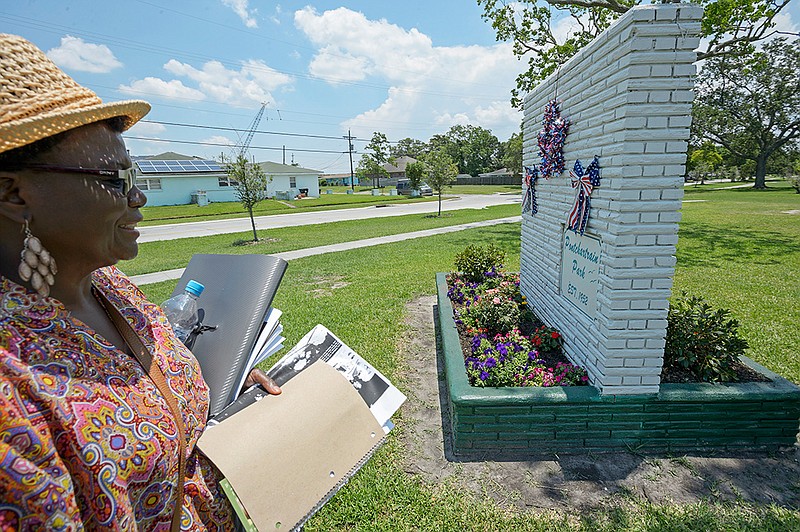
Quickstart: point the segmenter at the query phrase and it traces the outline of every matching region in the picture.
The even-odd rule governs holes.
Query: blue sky
[[[509,43],[496,43],[492,27],[481,19],[481,10],[474,0],[449,0],[269,2],[257,0],[129,0],[112,2],[96,0],[12,0],[0,5],[0,31],[19,34],[35,43],[76,80],[94,90],[103,100],[144,99],[154,106],[149,116],[125,135],[133,155],[150,155],[168,151],[207,157],[229,154],[264,102],[267,108],[251,144],[251,153],[259,161],[283,162],[292,163],[326,172],[349,172],[345,135],[349,128],[358,139],[354,147],[360,152],[374,131],[384,132],[392,142],[408,136],[425,141],[459,123],[487,127],[503,142],[519,128],[521,115],[509,106],[509,93],[523,64],[513,56]],[[790,14],[780,21],[781,27],[797,29],[798,2],[794,2]]]

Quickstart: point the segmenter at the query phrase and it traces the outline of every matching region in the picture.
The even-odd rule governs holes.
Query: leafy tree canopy
[[[380,132],[374,132],[370,142],[365,148],[366,152],[362,156],[358,164],[359,168],[359,176],[369,177],[373,179],[373,185],[380,189],[380,177],[387,177],[389,175],[383,165],[388,162],[392,163],[394,159],[390,154],[390,144],[385,134]]]
[[[508,141],[502,144],[500,163],[510,172],[517,177],[521,176],[522,166],[523,140],[522,132],[518,132],[511,135]]]
[[[233,160],[224,164],[224,167],[230,179],[234,181],[235,190],[235,194],[238,200],[248,212],[250,217],[254,241],[258,240],[253,214],[253,208],[260,202],[267,199],[267,185],[269,181],[264,171],[258,164],[248,161],[245,155],[240,154]]]
[[[424,162],[420,161],[415,161],[406,165],[405,172],[407,179],[408,177],[410,188],[413,190],[419,189],[422,182],[422,180],[426,173],[426,166]]]
[[[723,146],[735,156],[755,161],[755,188],[764,188],[768,159],[800,138],[800,38],[790,42],[783,38],[777,38],[764,45],[762,50],[747,56],[715,56],[706,61],[697,79],[697,96],[694,103],[693,137]]]
[[[392,157],[397,158],[404,156],[411,157],[418,160],[422,158],[428,150],[428,146],[425,142],[408,137],[400,140],[395,144],[390,147],[390,153]]]
[[[528,69],[517,77],[517,87],[512,90],[512,105],[519,106],[522,102],[522,96],[608,27],[613,21],[642,0],[476,0],[484,10],[482,17],[493,26],[498,40],[513,42],[514,52],[519,58],[528,55]],[[753,44],[775,34],[775,18],[788,4],[790,0],[697,0],[705,9],[701,25],[702,36],[707,38],[705,47],[698,55],[699,60],[723,55],[745,55],[753,51]],[[572,17],[577,27],[562,43],[555,38],[553,30],[554,23],[564,15]]]
[[[438,215],[441,216],[441,209],[442,193],[443,189],[455,180],[458,173],[458,167],[453,161],[449,154],[443,148],[437,148],[430,151],[426,156],[425,161],[428,172],[428,183],[438,196]]]
[[[446,134],[434,135],[429,142],[431,151],[439,149],[447,153],[457,166],[460,173],[467,173],[476,177],[479,173],[495,170],[500,152],[500,142],[490,131],[479,126],[467,125],[453,125]]]

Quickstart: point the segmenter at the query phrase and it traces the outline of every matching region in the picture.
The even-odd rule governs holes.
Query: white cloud
[[[128,134],[135,135],[156,135],[162,133],[166,131],[166,127],[164,125],[156,123],[140,121],[133,126],[128,130]]]
[[[258,11],[254,9],[250,10],[248,4],[248,0],[222,0],[222,3],[233,10],[241,19],[247,28],[257,28],[258,26],[255,16]]]
[[[468,123],[491,129],[501,141],[519,129],[520,115],[510,107],[510,90],[515,84],[515,77],[525,65],[514,57],[510,44],[502,43],[490,46],[435,46],[430,38],[416,29],[405,29],[383,19],[371,20],[361,13],[343,7],[319,13],[311,6],[295,12],[295,24],[318,49],[309,64],[309,73],[331,84],[354,82],[389,86],[385,100],[376,106],[343,123],[343,127],[351,127],[354,135],[370,137],[372,131],[383,131],[391,140],[410,136],[424,140],[437,133],[444,133],[451,125]]]
[[[280,18],[282,14],[282,8],[280,4],[276,4],[274,9],[274,13],[270,18],[270,19],[274,24],[279,25],[281,24],[281,20]]]
[[[204,139],[200,142],[212,144],[220,144],[224,146],[234,146],[236,143],[228,137],[221,135],[216,135]]]
[[[368,66],[366,57],[356,57],[346,52],[344,52],[335,46],[324,46],[314,57],[309,66],[309,71],[315,76],[324,78],[333,83],[363,80],[366,76]]]
[[[165,70],[177,76],[185,77],[197,84],[198,90],[213,100],[223,102],[233,106],[248,107],[274,101],[272,91],[289,86],[293,81],[291,76],[278,72],[268,66],[262,60],[248,60],[243,62],[240,70],[231,70],[218,61],[210,61],[206,63],[200,69],[173,59],[164,65]]]
[[[165,70],[176,77],[187,78],[183,81],[178,79],[166,80],[154,77],[147,77],[119,87],[122,92],[140,96],[158,96],[175,99],[210,100],[240,107],[253,107],[265,102],[274,103],[275,99],[271,93],[276,90],[290,90],[293,80],[291,76],[276,71],[260,60],[251,60],[243,61],[239,70],[230,69],[218,61],[209,61],[200,68],[172,59],[163,66]]]
[[[206,99],[206,95],[200,91],[186,86],[179,80],[166,81],[159,78],[151,77],[133,81],[130,85],[120,85],[119,90],[124,93],[139,97],[148,96],[158,96],[173,99],[181,99],[202,100]]]
[[[123,65],[114,55],[112,51],[105,45],[86,43],[83,39],[67,35],[61,38],[60,46],[49,50],[46,54],[51,60],[62,68],[95,73],[106,73]]]

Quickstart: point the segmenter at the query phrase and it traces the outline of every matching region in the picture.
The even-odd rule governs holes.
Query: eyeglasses
[[[135,167],[115,170],[109,169],[102,169],[71,167],[43,164],[29,164],[24,167],[30,169],[68,173],[83,174],[104,177],[110,177],[110,179],[104,179],[100,180],[101,184],[117,192],[126,197],[130,191],[136,184],[136,171]]]

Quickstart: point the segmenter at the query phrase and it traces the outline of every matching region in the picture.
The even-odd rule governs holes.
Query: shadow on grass
[[[781,256],[797,246],[796,240],[781,233],[761,231],[757,233],[739,232],[734,228],[728,230],[695,223],[683,222],[680,227],[679,234],[680,243],[677,254],[678,267],[703,266],[728,266],[732,263],[748,262],[763,265],[776,265],[786,262]]]

